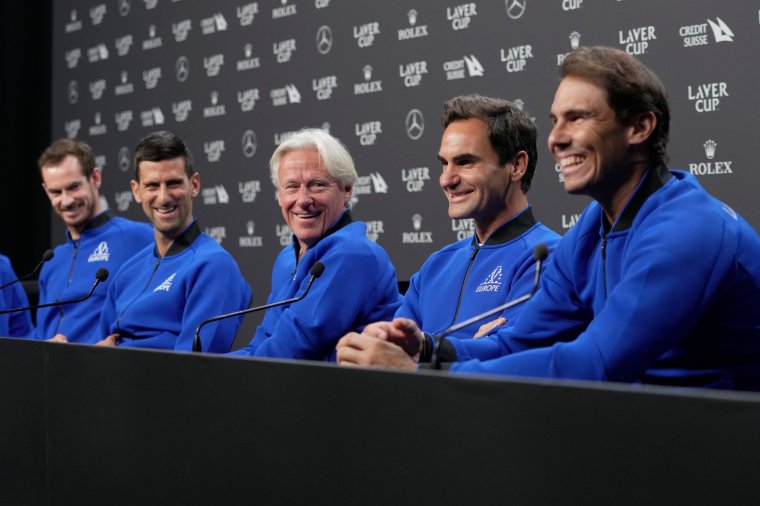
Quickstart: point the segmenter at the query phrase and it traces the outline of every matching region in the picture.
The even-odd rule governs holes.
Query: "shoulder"
[[[666,236],[674,234],[678,237],[691,237],[709,242],[716,234],[722,234],[725,228],[731,229],[740,227],[740,218],[731,208],[708,193],[691,174],[681,171],[671,171],[674,177],[647,199],[633,223],[632,228],[639,233],[646,232]]]
[[[547,242],[549,241],[554,242],[558,241],[561,237],[560,235],[545,225],[541,222],[537,222],[532,228],[523,235],[529,240],[534,240],[537,242]]]
[[[109,222],[110,225],[121,230],[130,232],[143,233],[148,232],[152,232],[152,228],[150,224],[143,222],[139,222],[118,216],[112,218]]]
[[[220,244],[210,236],[205,233],[201,233],[192,244],[190,247],[198,258],[204,261],[208,261],[212,259],[215,261],[220,260],[226,262],[235,262],[231,254]]]
[[[378,266],[391,263],[388,255],[384,248],[366,237],[366,225],[362,222],[355,221],[321,240],[314,248],[317,259],[339,258],[341,263],[356,263],[358,267]]]

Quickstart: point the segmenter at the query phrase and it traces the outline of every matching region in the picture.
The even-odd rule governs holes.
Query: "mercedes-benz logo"
[[[119,12],[121,16],[125,16],[129,13],[131,5],[131,4],[130,0],[119,0]]]
[[[410,139],[417,140],[421,137],[424,131],[424,118],[421,111],[418,109],[413,109],[408,112],[405,120],[406,132]]]
[[[250,158],[254,156],[256,152],[257,148],[257,140],[255,132],[251,130],[246,130],[243,135],[242,140],[242,147],[243,153],[246,158]]]
[[[184,56],[180,56],[177,60],[175,65],[176,77],[179,82],[185,82],[189,75],[189,62],[188,58]]]
[[[75,104],[78,100],[79,96],[79,87],[77,81],[71,81],[68,86],[68,100],[71,104]]]
[[[505,6],[507,15],[512,19],[517,19],[521,17],[524,13],[526,8],[527,0],[505,0]]]
[[[323,25],[318,30],[316,34],[316,43],[319,54],[327,54],[331,50],[333,42],[333,35],[331,30],[329,26]]]
[[[131,160],[131,153],[129,149],[125,146],[120,148],[118,155],[118,164],[119,168],[122,172],[126,172],[130,168]]]

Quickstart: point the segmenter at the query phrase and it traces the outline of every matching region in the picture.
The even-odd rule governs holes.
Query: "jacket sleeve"
[[[33,336],[34,332],[29,311],[22,311],[0,316],[0,318],[6,318],[8,326],[6,330],[8,337],[28,337]],[[8,309],[29,306],[28,299],[21,283],[19,282],[4,289],[5,300],[3,301]],[[0,285],[17,279],[9,260],[4,257],[0,257],[0,268],[3,271],[0,276]]]
[[[420,290],[422,270],[412,276],[407,290],[402,299],[401,305],[395,313],[395,317],[401,317],[410,319],[416,322],[420,328],[424,328],[425,324],[421,316],[420,307]]]
[[[250,304],[252,292],[250,287],[243,277],[233,259],[227,253],[221,252],[209,256],[192,274],[192,279],[188,280],[186,301],[182,317],[182,325],[180,334],[169,348],[191,352],[194,335],[199,324],[208,318],[244,309]],[[243,317],[238,316],[205,325],[201,330],[200,337],[203,352],[223,353],[229,351]]]
[[[258,332],[247,349],[247,353],[255,356],[304,359],[321,359],[332,354],[339,338],[349,331],[359,330],[372,321],[391,319],[400,303],[394,268],[387,258],[383,258],[367,250],[347,252],[332,248],[319,260],[325,264],[324,274],[315,282],[306,298],[284,309],[268,337]],[[298,294],[305,289],[308,279],[303,279]]]
[[[514,328],[495,335],[501,358],[486,361],[474,360],[453,365],[451,369],[460,372],[486,372],[513,375],[631,382],[639,378],[655,361],[692,331],[710,303],[710,297],[715,293],[736,250],[735,245],[725,231],[725,224],[721,222],[689,227],[682,225],[641,230],[631,242],[623,259],[620,279],[594,314],[579,301],[562,269],[551,269],[541,294],[532,304],[530,314],[524,313]],[[572,331],[574,318],[577,326],[588,320],[588,326]],[[574,305],[579,317],[573,318]],[[707,230],[718,230],[710,235]]]

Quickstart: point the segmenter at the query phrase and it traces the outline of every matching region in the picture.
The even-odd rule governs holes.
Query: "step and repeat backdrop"
[[[713,193],[746,217],[757,229],[760,223],[757,162],[750,160],[758,143],[753,125],[760,108],[760,4],[755,0],[716,1],[606,0],[403,0],[396,2],[357,0],[56,0],[54,7],[52,129],[55,137],[78,137],[93,144],[104,176],[103,195],[115,213],[139,220],[146,219],[130,193],[131,153],[137,141],[152,130],[169,129],[183,137],[194,154],[203,188],[193,207],[203,229],[234,255],[255,291],[255,303],[262,303],[268,293],[270,269],[277,252],[291,240],[269,179],[268,160],[276,146],[300,127],[323,127],[346,143],[361,175],[355,189],[354,217],[368,223],[368,236],[388,250],[401,280],[408,279],[434,249],[472,234],[472,222],[448,219],[446,203],[438,185],[442,103],[452,96],[475,92],[512,99],[536,121],[539,134],[539,165],[529,197],[538,218],[561,234],[571,227],[589,200],[564,194],[560,173],[544,146],[550,127],[548,112],[558,80],[558,64],[576,46],[604,44],[620,48],[642,59],[660,75],[668,89],[672,107],[671,166],[691,171]],[[62,241],[62,226],[53,218],[53,244]]]

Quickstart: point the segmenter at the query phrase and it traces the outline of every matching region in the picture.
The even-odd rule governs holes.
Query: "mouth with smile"
[[[81,209],[82,209],[82,205],[75,204],[65,208],[61,209],[60,212],[62,216],[68,217],[70,218],[75,217],[79,214]]]
[[[308,221],[312,220],[320,216],[322,213],[318,211],[313,211],[315,212],[296,212],[290,213],[295,217],[299,219],[299,220]]]
[[[446,193],[449,199],[450,203],[457,203],[466,200],[468,196],[474,192],[473,188],[466,190],[459,190],[455,191],[447,190]]]
[[[581,155],[570,155],[568,156],[563,156],[558,158],[558,163],[562,172],[563,176],[567,177],[567,176],[572,174],[578,170],[586,160],[586,157]]]
[[[155,214],[162,218],[172,217],[177,209],[177,205],[173,205],[175,206],[170,206],[154,207],[153,210]]]

